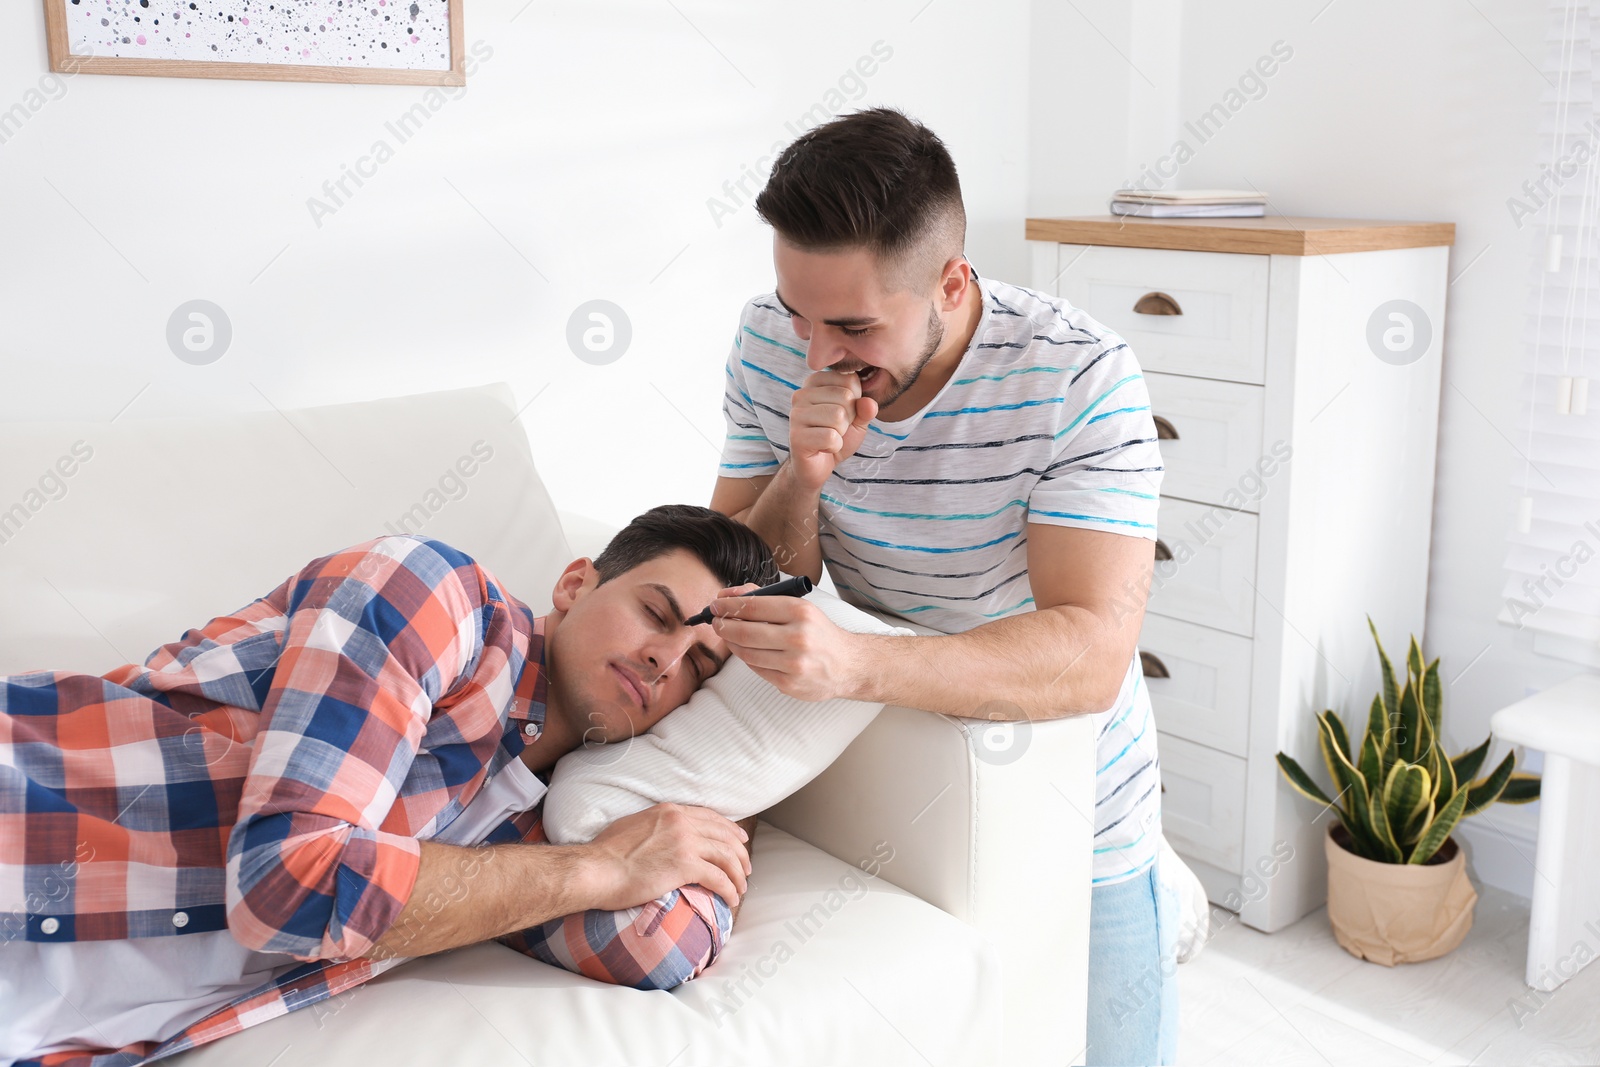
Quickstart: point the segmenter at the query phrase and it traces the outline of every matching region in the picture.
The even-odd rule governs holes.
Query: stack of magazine
[[[1221,189],[1147,192],[1135,189],[1124,189],[1116,192],[1109,205],[1112,214],[1154,218],[1242,217],[1260,217],[1265,215],[1266,195],[1259,192]]]

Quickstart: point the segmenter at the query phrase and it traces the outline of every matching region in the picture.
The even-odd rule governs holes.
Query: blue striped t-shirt
[[[951,634],[1035,608],[1026,568],[1029,523],[1071,526],[1154,539],[1162,466],[1144,378],[1131,350],[1119,336],[1064,300],[978,276],[984,307],[972,341],[949,382],[922,410],[898,422],[873,421],[858,452],[839,464],[822,491],[819,509],[819,547],[840,597]],[[1160,799],[1156,731],[1136,652],[1115,703],[1095,716],[1099,728],[1094,883],[1107,885],[1131,877],[1153,863],[1160,840]],[[788,415],[793,394],[807,375],[805,348],[773,293],[748,302],[726,368],[724,408],[728,429],[719,475],[738,478],[774,474],[788,453]]]

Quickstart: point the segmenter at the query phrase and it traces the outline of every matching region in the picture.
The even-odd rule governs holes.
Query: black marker
[[[785,579],[774,584],[759,588],[740,595],[745,596],[804,596],[814,589],[812,580],[806,576],[802,575]],[[712,622],[713,617],[712,610],[709,606],[702,611],[685,620],[684,625],[689,626]]]

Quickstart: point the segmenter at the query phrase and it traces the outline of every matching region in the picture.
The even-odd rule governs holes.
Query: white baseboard
[[[1591,640],[1551,633],[1537,631],[1533,633],[1532,644],[1533,651],[1541,655],[1558,658],[1591,667],[1600,668],[1600,646]]]
[[[1470,873],[1479,882],[1510,892],[1527,899],[1531,898],[1535,876],[1534,863],[1536,855],[1537,807],[1536,803],[1511,807],[1503,806],[1492,808],[1461,823],[1455,833],[1465,849]]]

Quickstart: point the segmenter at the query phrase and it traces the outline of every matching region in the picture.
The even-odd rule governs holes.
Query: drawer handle
[[[1157,415],[1152,417],[1155,422],[1158,440],[1179,440],[1179,435],[1172,423],[1163,416]]]
[[[1181,307],[1174,298],[1164,292],[1153,291],[1146,294],[1135,303],[1133,311],[1138,314],[1168,316],[1182,316]]]
[[[1174,558],[1171,550],[1167,547],[1163,541],[1158,538],[1155,542],[1155,547],[1154,552],[1156,561],[1168,561]]]
[[[1139,654],[1142,668],[1142,672],[1145,677],[1160,678],[1170,678],[1170,673],[1162,661],[1155,654],[1141,650]]]

